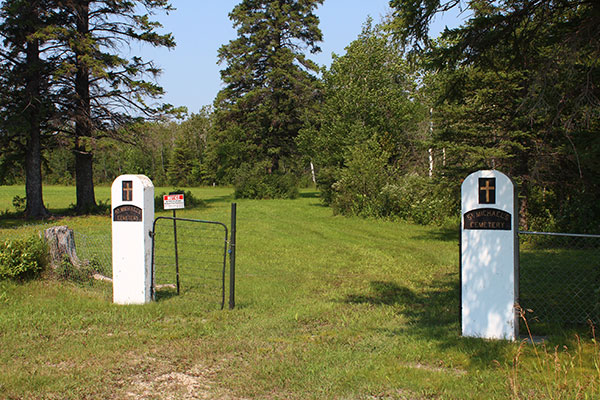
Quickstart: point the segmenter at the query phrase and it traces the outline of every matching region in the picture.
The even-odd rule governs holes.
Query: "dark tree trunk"
[[[84,150],[79,151],[76,146],[75,155],[76,181],[76,197],[77,203],[76,208],[78,212],[86,213],[94,210],[97,206],[95,200],[95,196],[93,180],[93,169],[92,164],[93,158],[92,154]]]
[[[26,46],[26,62],[27,66],[25,87],[27,104],[24,111],[24,115],[27,126],[26,165],[26,205],[25,216],[32,218],[45,218],[49,216],[49,211],[44,207],[42,192],[41,153],[41,100],[40,96],[42,76],[42,67],[40,58],[39,41],[35,39],[28,42]],[[37,13],[38,8],[38,4],[32,4],[31,9],[31,13]],[[32,17],[35,21],[38,15],[33,15]]]
[[[90,141],[93,135],[93,126],[91,117],[90,96],[90,69],[85,60],[85,46],[77,46],[75,50],[77,69],[75,83],[76,100],[75,107],[75,149],[76,189],[76,210],[81,213],[88,213],[96,208],[93,179],[93,158]],[[76,6],[77,24],[77,29],[80,41],[84,42],[85,38],[89,35],[89,1],[83,0],[78,2]]]

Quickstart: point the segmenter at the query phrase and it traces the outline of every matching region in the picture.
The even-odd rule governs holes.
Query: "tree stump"
[[[49,261],[52,268],[56,269],[66,258],[75,269],[81,267],[81,262],[77,256],[73,230],[68,228],[67,226],[56,226],[46,229],[44,232],[44,236],[49,248]]]
[[[88,270],[81,267],[89,267],[89,260],[81,261],[77,255],[74,237],[74,231],[66,226],[56,226],[44,230],[44,237],[48,245],[49,253],[49,264],[54,271],[66,260],[70,263],[68,276],[74,273],[75,277],[83,271],[84,275],[89,275],[92,279],[104,281],[112,282],[112,279],[101,274],[95,271]]]

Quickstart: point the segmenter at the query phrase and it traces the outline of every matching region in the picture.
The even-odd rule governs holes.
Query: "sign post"
[[[143,175],[121,175],[113,183],[111,189],[112,231],[113,301],[118,304],[143,304],[151,301],[151,253],[152,247],[150,234],[154,219],[154,188],[150,179]]]
[[[497,339],[515,340],[518,335],[518,317],[515,310],[518,294],[518,212],[515,186],[509,177],[497,171],[488,170],[475,172],[467,177],[461,187],[461,322],[463,336]]]
[[[163,196],[163,210],[173,209],[174,246],[175,256],[176,278],[176,286],[177,294],[180,295],[180,276],[179,272],[178,251],[177,229],[176,218],[176,209],[184,209],[185,205],[184,198],[184,194],[180,192],[172,192],[169,194]]]

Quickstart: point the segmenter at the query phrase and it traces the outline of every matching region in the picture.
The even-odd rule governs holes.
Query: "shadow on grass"
[[[372,294],[368,295],[358,294],[347,295],[346,302],[356,304],[387,305],[410,304],[417,304],[421,305],[419,297],[411,290],[400,286],[393,282],[375,281],[370,283]]]
[[[169,300],[170,299],[178,296],[177,291],[174,289],[161,289],[155,291],[155,299],[157,302]]]
[[[429,231],[417,236],[413,237],[414,239],[421,240],[429,240],[449,242],[456,242],[458,243],[460,235],[460,229],[457,227],[456,229],[452,228],[444,227]]]
[[[375,306],[397,306],[400,314],[404,315],[409,321],[406,325],[397,329],[381,329],[387,335],[410,335],[437,345],[441,350],[454,349],[468,355],[472,364],[483,367],[492,367],[495,359],[502,363],[507,361],[506,349],[508,342],[498,341],[486,341],[481,339],[463,338],[460,333],[460,288],[457,274],[447,274],[432,284],[425,287],[421,293],[389,281],[374,281],[370,283],[370,294],[351,294],[346,297],[345,302],[353,304],[367,304]]]
[[[304,192],[300,192],[299,198],[320,198],[320,193],[317,191],[308,191]]]
[[[228,202],[235,202],[236,200],[233,194],[232,192],[232,194],[219,196],[209,197],[211,198],[202,199],[202,201],[208,204],[218,203],[230,201]]]
[[[28,218],[23,215],[23,213],[12,213],[12,212],[0,214],[0,229],[13,229],[28,226],[48,224],[53,224],[58,222],[66,216],[68,216],[67,209],[50,209],[51,216],[44,219],[40,219]]]

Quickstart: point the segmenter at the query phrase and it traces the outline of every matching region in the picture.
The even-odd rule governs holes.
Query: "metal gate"
[[[183,295],[195,297],[208,308],[224,308],[226,297],[226,283],[229,278],[229,309],[235,307],[235,204],[232,204],[231,227],[231,238],[227,226],[222,222],[162,216],[155,218],[151,234],[152,238],[151,290],[153,299],[183,294]],[[229,276],[227,276],[227,258],[229,254]]]

